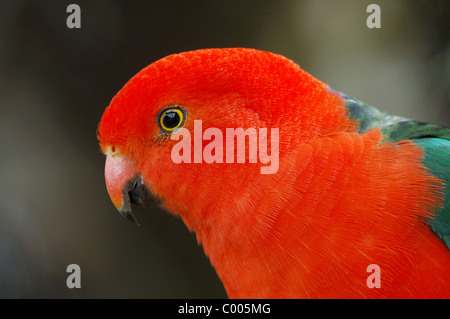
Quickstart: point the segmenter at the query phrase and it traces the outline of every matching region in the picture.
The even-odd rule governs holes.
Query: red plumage
[[[195,232],[222,281],[230,298],[370,298],[374,297],[411,298],[450,297],[450,254],[448,249],[423,222],[442,202],[442,183],[428,172],[421,163],[423,152],[410,141],[383,142],[379,128],[358,135],[358,124],[350,119],[342,98],[328,90],[327,86],[303,71],[291,61],[276,54],[248,49],[210,49],[173,55],[153,63],[133,77],[117,95],[106,110],[99,126],[99,139],[103,150],[112,145],[118,147],[123,155],[133,160],[151,191],[163,201],[163,207],[182,218],[188,227]],[[156,120],[159,111],[169,105],[181,105],[189,112],[184,127],[192,131],[194,120],[202,120],[203,128],[279,128],[280,136],[279,171],[271,175],[260,175],[260,164],[212,163],[173,163],[170,150],[177,141],[156,142],[161,133]],[[367,288],[368,264],[378,264],[381,269],[381,288]]]

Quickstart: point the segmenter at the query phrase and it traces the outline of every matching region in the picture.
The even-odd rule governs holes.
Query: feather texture
[[[413,120],[388,114],[355,99],[349,97],[344,94],[339,93],[346,101],[346,107],[349,109],[351,117],[358,120],[359,124],[359,132],[361,133],[375,127],[380,127],[384,135],[384,140],[395,142],[404,139],[413,140],[418,146],[424,150],[423,164],[431,173],[442,181],[445,185],[443,205],[433,213],[433,218],[427,219],[428,223],[435,232],[446,244],[450,249],[450,129],[429,123],[420,122]]]
[[[293,62],[279,55],[250,49],[235,48],[199,50],[169,56],[150,65],[133,77],[116,96],[106,110],[99,125],[98,135],[102,148],[114,145],[135,162],[147,185],[163,203],[163,207],[182,218],[188,228],[195,232],[222,281],[229,296],[239,298],[450,298],[450,251],[433,230],[448,241],[448,191],[448,130],[390,115],[336,92],[301,69]],[[192,132],[195,120],[202,120],[203,130],[210,128],[279,128],[279,169],[276,174],[260,175],[261,163],[173,163],[170,152],[176,141],[162,137],[156,118],[161,109],[170,105],[183,106],[188,115],[183,127]],[[366,286],[367,268],[371,264],[379,264],[381,271],[381,289],[371,289]],[[204,147],[209,143],[194,137],[191,144],[199,143]]]

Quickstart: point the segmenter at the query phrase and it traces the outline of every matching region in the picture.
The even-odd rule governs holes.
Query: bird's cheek
[[[126,183],[136,177],[138,173],[135,163],[129,158],[125,156],[115,156],[107,155],[106,159],[105,168],[105,180],[108,193],[113,203],[119,211],[124,201],[123,195],[123,191]]]

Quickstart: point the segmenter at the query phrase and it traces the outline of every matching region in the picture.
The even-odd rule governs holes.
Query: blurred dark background
[[[226,297],[223,287],[195,238],[178,219],[161,210],[136,210],[142,226],[138,228],[120,216],[110,201],[106,191],[103,174],[104,156],[100,153],[96,138],[96,128],[105,107],[129,78],[150,63],[169,54],[188,50],[215,47],[251,47],[280,53],[297,62],[304,69],[332,87],[391,113],[448,126],[450,122],[450,54],[449,31],[450,1],[419,1],[310,0],[300,1],[116,1],[112,0],[82,1],[0,1],[0,298],[215,298]],[[72,2],[81,7],[81,29],[70,29],[66,27],[67,7]],[[372,2],[381,6],[381,29],[368,29],[366,8]],[[66,267],[73,262],[81,267],[81,289],[68,289]]]

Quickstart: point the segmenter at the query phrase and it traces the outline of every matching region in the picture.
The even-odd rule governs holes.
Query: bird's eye
[[[161,110],[157,117],[158,124],[161,130],[165,132],[172,132],[183,125],[186,118],[186,111],[179,106],[170,106],[165,108]]]

